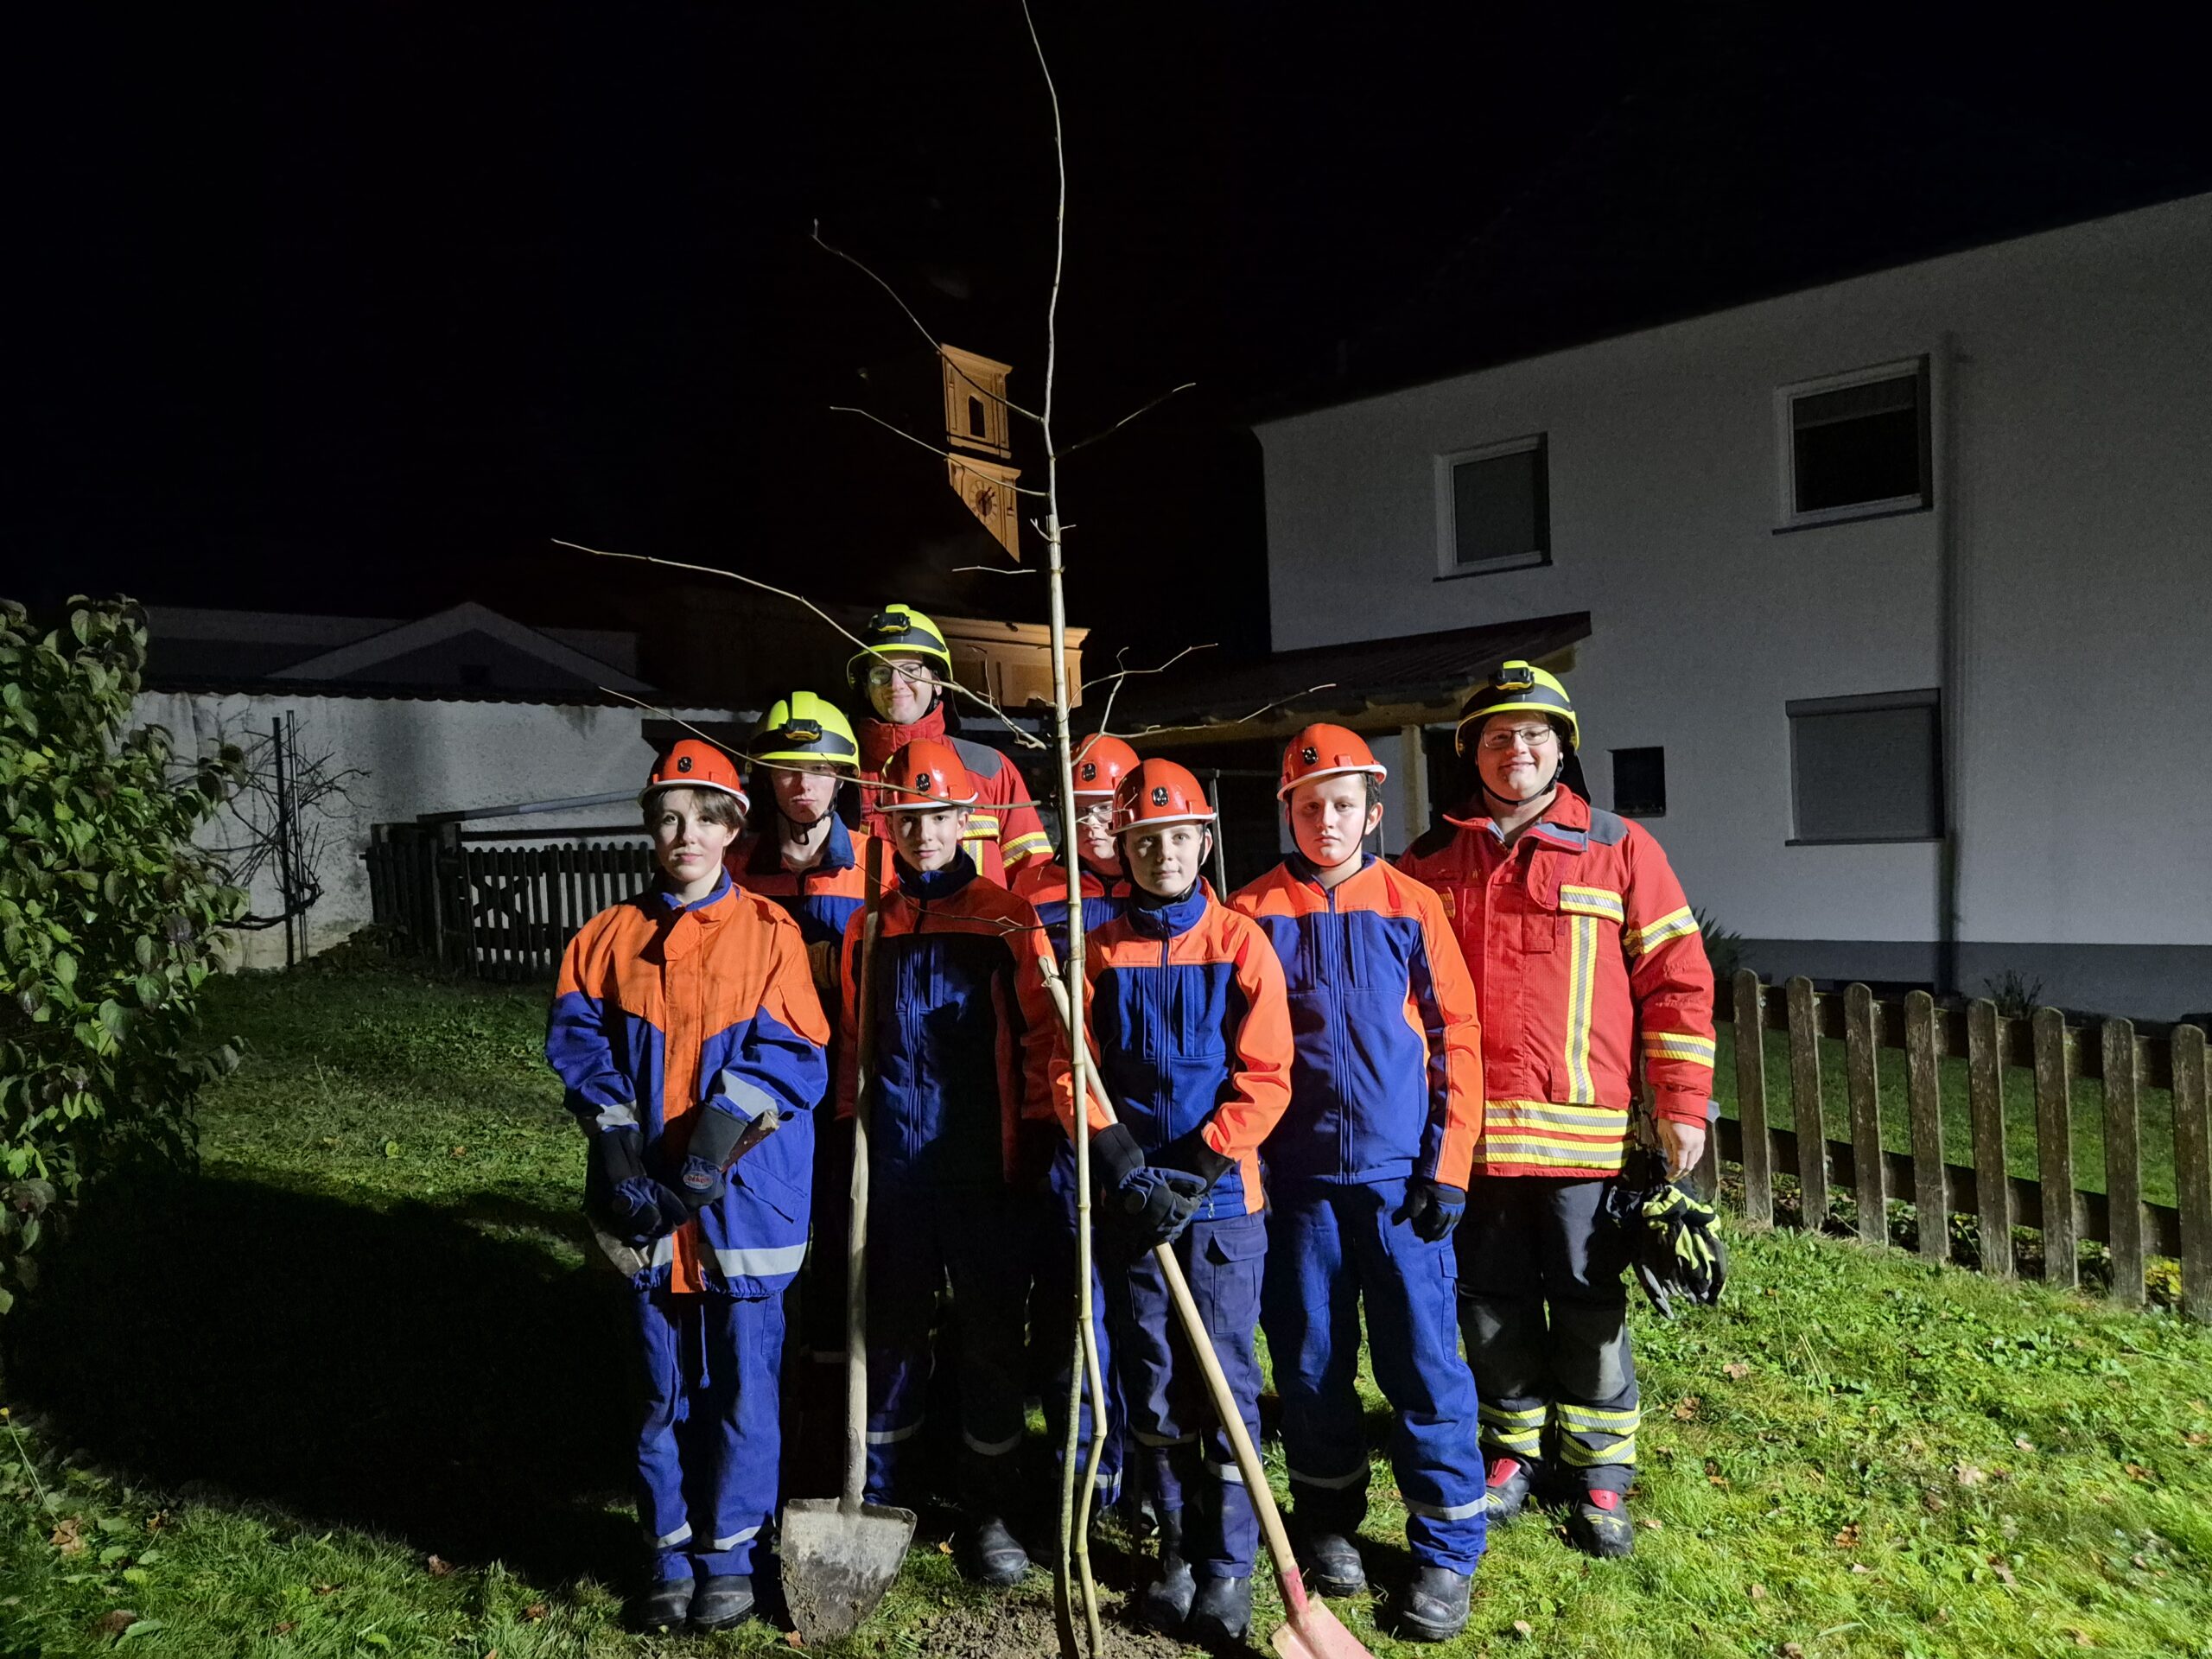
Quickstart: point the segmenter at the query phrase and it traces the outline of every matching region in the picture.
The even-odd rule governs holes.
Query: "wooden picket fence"
[[[2167,1038],[2139,1037],[2126,1019],[2075,1028],[2056,1008],[2037,1008],[2031,1020],[2002,1018],[1991,1000],[1941,1008],[1925,991],[1882,1004],[1863,983],[1822,994],[1802,976],[1775,988],[1744,969],[1732,983],[1738,1119],[1720,1122],[1713,1153],[1741,1164],[1746,1218],[1766,1224],[1776,1220],[1775,1175],[1798,1179],[1803,1225],[1825,1226],[1837,1188],[1853,1192],[1860,1238],[1886,1246],[1890,1198],[1916,1205],[1919,1255],[1935,1263],[1952,1260],[1948,1218],[1956,1213],[1978,1219],[1981,1271],[2003,1277],[2014,1273],[2013,1229],[2039,1230],[2046,1281],[2079,1286],[2079,1243],[2101,1240],[2110,1250],[2113,1297],[2139,1306],[2145,1300],[2146,1261],[2155,1255],[2178,1259],[2182,1310],[2189,1319],[2212,1324],[2212,1109],[2207,1106],[2207,1035],[2196,1027],[2177,1026]],[[1764,1031],[1789,1033],[1789,1096],[1796,1124],[1822,1123],[1820,1039],[1844,1041],[1850,1140],[1834,1141],[1770,1124]],[[2144,1088],[2171,1090],[2176,1205],[2145,1202],[2139,1098]],[[2076,1078],[2102,1083],[2106,1192],[2077,1191],[2070,1089]],[[2007,1067],[2033,1071],[2037,1179],[2009,1176],[2002,1075]],[[1970,1162],[1954,1162],[1942,1114],[1939,1063],[1952,1056],[1965,1058],[1971,1131]],[[1883,1150],[1878,1089],[1882,1056],[1903,1051],[1911,1151]]]
[[[580,842],[536,847],[476,845],[455,836],[404,836],[366,849],[374,916],[394,954],[429,957],[453,969],[489,980],[509,982],[551,977],[569,940],[589,917],[642,889],[652,878],[651,849],[642,842]]]

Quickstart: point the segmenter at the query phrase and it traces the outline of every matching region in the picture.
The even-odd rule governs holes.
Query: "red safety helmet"
[[[1297,785],[1314,779],[1349,773],[1363,773],[1380,781],[1387,778],[1387,769],[1376,760],[1366,741],[1346,727],[1319,722],[1302,729],[1289,741],[1283,757],[1278,800],[1286,799]]]
[[[954,746],[942,740],[922,738],[910,741],[891,756],[881,774],[882,794],[876,804],[879,811],[926,810],[973,806],[978,798],[978,790]]]
[[[1173,761],[1155,758],[1143,760],[1121,778],[1115,793],[1111,831],[1115,835],[1147,825],[1213,823],[1216,815],[1196,777],[1188,769]]]
[[[679,741],[657,760],[639,798],[641,804],[657,791],[677,786],[720,792],[734,798],[741,810],[749,813],[750,799],[743,788],[737,766],[727,753],[712,743],[696,738]]]
[[[1138,756],[1127,742],[1103,732],[1088,736],[1077,746],[1073,762],[1074,793],[1078,801],[1086,797],[1113,796],[1122,778],[1139,765]]]

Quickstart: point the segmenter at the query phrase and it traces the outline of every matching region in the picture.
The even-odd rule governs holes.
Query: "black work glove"
[[[1445,1239],[1462,1219],[1467,1201],[1465,1190],[1420,1176],[1408,1180],[1405,1199],[1393,1219],[1405,1221],[1421,1242],[1433,1243]]]
[[[642,1131],[632,1124],[606,1129],[586,1129],[589,1137],[585,1205],[588,1215],[618,1235],[625,1231],[631,1218],[631,1205],[617,1197],[625,1184],[644,1176]]]
[[[1095,1196],[1101,1198],[1116,1193],[1129,1177],[1145,1168],[1147,1161],[1131,1132],[1123,1125],[1116,1123],[1093,1133],[1090,1140],[1090,1171]]]
[[[1181,1235],[1205,1199],[1211,1184],[1185,1171],[1146,1166],[1128,1176],[1116,1189],[1122,1240],[1134,1255],[1173,1242]]]
[[[633,1248],[643,1249],[667,1235],[689,1218],[692,1212],[685,1199],[665,1185],[641,1174],[622,1183],[611,1195],[608,1208],[611,1231]]]
[[[696,1212],[718,1201],[727,1191],[726,1168],[732,1154],[748,1125],[734,1114],[708,1103],[695,1116],[686,1156],[677,1175],[677,1191],[690,1211]]]
[[[1154,1166],[1179,1170],[1199,1177],[1208,1189],[1235,1166],[1236,1160],[1214,1151],[1203,1139],[1204,1123],[1152,1154],[1147,1161]]]

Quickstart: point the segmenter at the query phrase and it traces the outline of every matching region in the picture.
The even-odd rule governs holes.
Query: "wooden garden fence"
[[[591,916],[640,890],[652,877],[650,848],[642,842],[584,842],[533,847],[474,844],[467,837],[451,834],[388,836],[366,849],[374,918],[394,954],[424,957],[477,977],[507,982],[552,977],[569,939]]]
[[[1916,1206],[1919,1255],[1935,1263],[1951,1261],[1950,1216],[1978,1219],[1981,1271],[2003,1277],[2014,1273],[2013,1228],[2040,1230],[2046,1281],[2078,1287],[2080,1242],[2101,1240],[2110,1249],[2113,1297],[2138,1306],[2145,1300],[2147,1258],[2177,1257],[2183,1314],[2212,1324],[2212,1109],[2208,1108],[2206,1033],[2179,1025],[2166,1038],[2140,1036],[2126,1019],[2070,1027],[2058,1009],[2039,1008],[2028,1019],[2002,1017],[1991,1000],[1940,1008],[1927,992],[1912,992],[1900,1003],[1878,1002],[1865,984],[1823,994],[1802,976],[1774,988],[1744,969],[1732,983],[1738,1119],[1719,1123],[1714,1152],[1740,1163],[1747,1219],[1771,1224],[1777,1173],[1797,1178],[1803,1225],[1824,1226],[1837,1188],[1853,1192],[1859,1234],[1867,1243],[1888,1243],[1887,1200],[1895,1197]],[[2145,1088],[2171,1090],[2175,1205],[2145,1202],[2139,1096]],[[2076,1190],[2071,1084],[2077,1079],[2102,1083],[2105,1192]],[[2032,1071],[2037,1179],[2010,1176],[2002,1075],[2008,1067]],[[1902,1051],[1911,1150],[1900,1154],[1883,1150],[1878,1077]],[[1849,1140],[1827,1140],[1822,1115],[1821,1038],[1843,1041]],[[1971,1147],[1947,1147],[1938,1068],[1947,1056],[1965,1059]],[[1764,1031],[1788,1033],[1788,1096],[1795,1124],[1824,1126],[1811,1136],[1770,1123]]]

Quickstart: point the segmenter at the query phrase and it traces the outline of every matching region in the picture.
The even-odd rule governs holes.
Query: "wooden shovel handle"
[[[846,1514],[856,1514],[862,1505],[867,1452],[866,1260],[869,1193],[868,1128],[874,1073],[875,949],[880,934],[882,893],[882,842],[871,836],[867,846],[865,908],[859,953],[856,1023],[856,1072],[848,1243],[846,1346],[847,1448],[840,1509]]]
[[[1203,1371],[1211,1404],[1226,1435],[1275,1564],[1277,1582],[1288,1615],[1294,1620],[1306,1611],[1306,1595],[1285,1527],[1257,1451],[1253,1444],[1182,1268],[1171,1243],[1156,1246],[1153,1255],[1167,1286],[1191,1350]],[[1063,1021],[1072,1029],[1072,1018],[1065,986],[1048,975],[1046,979]],[[1095,1071],[1089,1077],[1094,1100],[1110,1122],[1119,1117]]]

